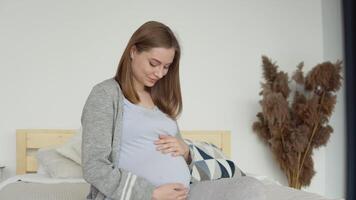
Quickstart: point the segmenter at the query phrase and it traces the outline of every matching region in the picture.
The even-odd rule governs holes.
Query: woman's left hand
[[[160,134],[159,137],[160,138],[153,143],[157,145],[157,146],[156,150],[158,150],[165,154],[167,153],[171,153],[172,156],[180,156],[187,157],[187,156],[189,152],[189,146],[181,139],[170,135],[166,135]]]

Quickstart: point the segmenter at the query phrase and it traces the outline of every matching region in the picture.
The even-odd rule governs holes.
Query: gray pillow
[[[44,169],[51,177],[56,178],[82,178],[82,169],[80,165],[70,159],[67,158],[63,156],[56,151],[56,149],[48,148],[43,148],[39,149],[36,155],[37,156],[38,164],[42,166]]]

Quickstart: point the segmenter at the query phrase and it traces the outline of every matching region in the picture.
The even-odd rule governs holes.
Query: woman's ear
[[[130,50],[130,58],[133,59],[135,54],[137,50],[135,45],[133,45]]]

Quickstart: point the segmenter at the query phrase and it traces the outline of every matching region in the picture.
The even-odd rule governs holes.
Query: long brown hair
[[[148,51],[153,48],[159,47],[168,48],[174,48],[175,52],[173,61],[169,68],[168,73],[158,81],[155,84],[152,88],[145,88],[150,91],[154,104],[162,111],[175,120],[182,110],[182,101],[179,76],[180,46],[175,36],[169,27],[157,21],[148,21],[139,27],[133,34],[128,43],[119,63],[115,79],[119,84],[126,98],[135,104],[141,101],[134,87],[133,77],[131,65],[130,52],[131,49],[134,45],[139,52]]]

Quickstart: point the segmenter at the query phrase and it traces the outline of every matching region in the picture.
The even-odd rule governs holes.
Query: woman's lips
[[[154,83],[158,80],[154,79],[149,78],[150,83],[151,82]]]

